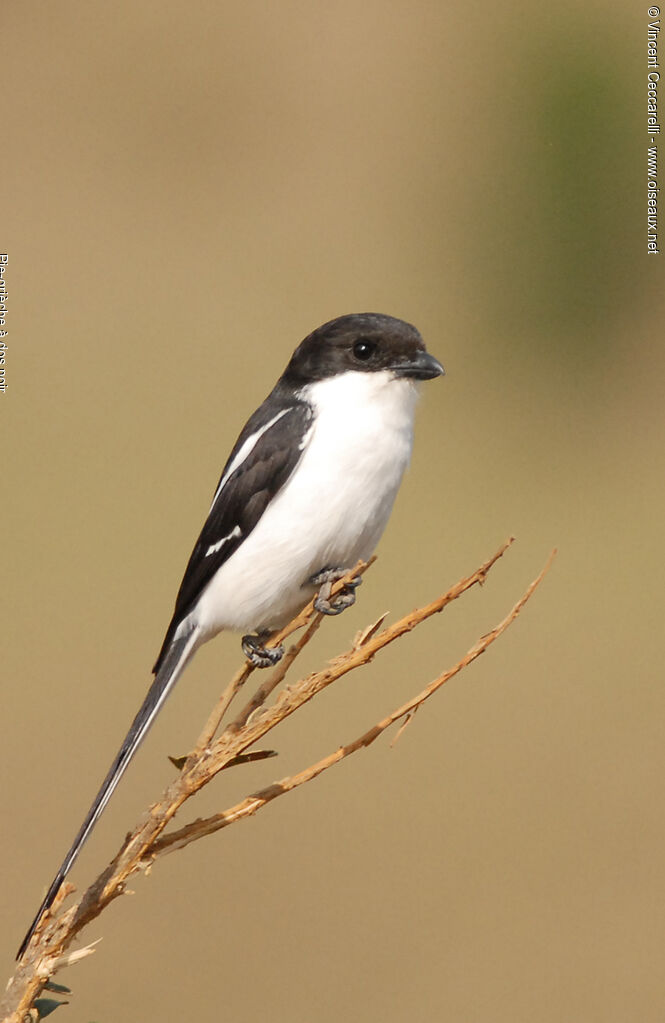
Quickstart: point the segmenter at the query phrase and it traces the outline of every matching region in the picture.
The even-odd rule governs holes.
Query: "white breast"
[[[193,613],[205,637],[225,628],[249,631],[280,626],[308,601],[314,591],[307,580],[324,567],[352,566],[358,559],[371,555],[384,529],[411,452],[417,388],[411,380],[398,379],[387,372],[351,372],[305,386],[301,396],[313,406],[316,414],[298,467],[265,512],[256,527],[206,587]]]

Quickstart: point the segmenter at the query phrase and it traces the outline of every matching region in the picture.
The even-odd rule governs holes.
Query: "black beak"
[[[396,376],[412,378],[420,380],[432,379],[445,374],[445,370],[439,361],[433,356],[425,351],[420,350],[406,360],[391,367]]]

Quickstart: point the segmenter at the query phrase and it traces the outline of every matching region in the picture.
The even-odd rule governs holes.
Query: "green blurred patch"
[[[644,145],[640,141],[629,41],[596,36],[583,40],[577,38],[532,40],[527,54],[515,54],[515,67],[520,69],[512,109],[505,109],[506,124],[497,128],[505,131],[497,172],[497,199],[492,211],[492,268],[484,259],[493,324],[498,313],[505,337],[541,360],[559,362],[568,374],[595,369],[619,334],[615,329],[617,320],[631,315],[644,296],[638,256],[642,239],[642,208],[637,174]]]

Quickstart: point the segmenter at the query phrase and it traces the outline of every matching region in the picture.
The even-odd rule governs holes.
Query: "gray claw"
[[[363,581],[359,575],[346,583],[341,591],[331,600],[330,596],[333,583],[344,577],[348,569],[327,567],[311,577],[310,582],[314,585],[321,586],[314,603],[315,610],[329,616],[337,616],[356,602],[355,590]]]
[[[315,600],[314,605],[315,610],[329,616],[335,616],[340,614],[355,603],[356,597],[353,591],[341,590],[332,601],[328,598],[323,597],[320,593]]]
[[[257,635],[248,634],[242,637],[241,643],[243,652],[247,658],[255,668],[266,668],[277,664],[282,657],[284,652],[283,646],[271,647],[265,647],[265,642],[269,637],[271,633],[261,633]]]

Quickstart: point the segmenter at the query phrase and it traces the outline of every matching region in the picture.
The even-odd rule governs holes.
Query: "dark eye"
[[[353,353],[355,358],[362,361],[366,361],[370,359],[376,350],[377,346],[376,342],[366,339],[358,339],[353,346]]]

